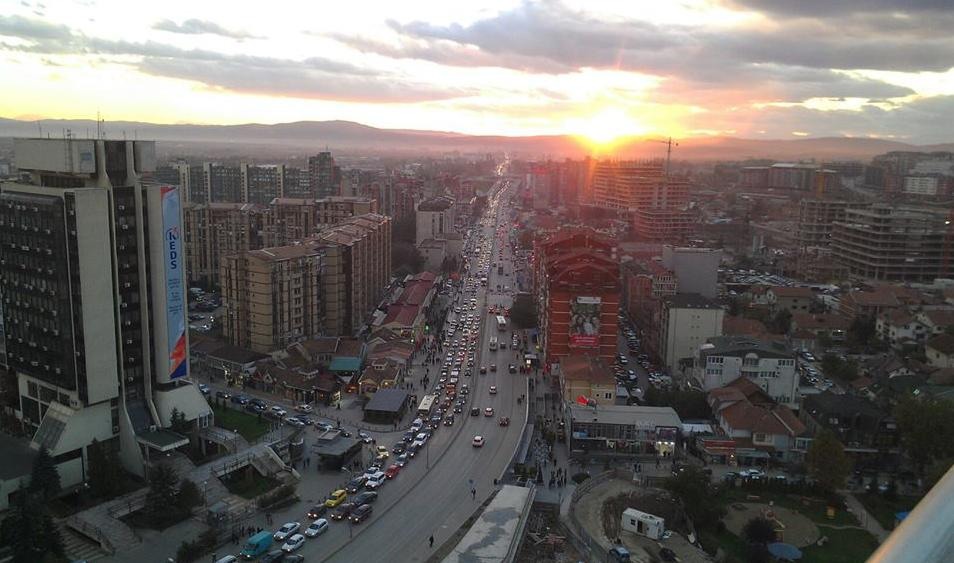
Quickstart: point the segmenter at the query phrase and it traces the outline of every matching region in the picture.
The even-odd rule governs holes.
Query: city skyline
[[[109,120],[221,124],[343,119],[381,127],[508,135],[573,134],[600,148],[623,136],[729,136],[762,139],[844,136],[887,138],[922,143],[950,141],[945,125],[954,106],[954,41],[947,34],[954,12],[942,2],[786,2],[743,0],[683,2],[648,8],[644,3],[495,1],[467,7],[427,1],[397,8],[385,3],[357,3],[328,11],[278,1],[265,10],[217,3],[153,5],[84,0],[47,6],[41,2],[5,2],[0,22],[0,72],[17,78],[17,88],[6,90],[0,115],[18,119],[103,117]]]

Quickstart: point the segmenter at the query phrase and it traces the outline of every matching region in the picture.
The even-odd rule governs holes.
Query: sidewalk
[[[875,518],[871,515],[860,501],[851,493],[847,491],[839,491],[844,497],[849,510],[857,516],[862,528],[868,531],[878,539],[879,543],[883,543],[890,534],[890,531],[885,530]]]

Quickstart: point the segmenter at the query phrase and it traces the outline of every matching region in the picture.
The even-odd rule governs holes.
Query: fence
[[[608,546],[592,536],[585,528],[576,516],[575,506],[578,500],[596,487],[610,480],[616,479],[631,480],[632,476],[630,472],[614,469],[599,474],[585,481],[576,487],[571,497],[567,529],[570,533],[569,538],[576,548],[585,556],[585,560],[594,562],[607,560]]]
[[[115,555],[115,549],[108,537],[98,528],[81,519],[73,517],[68,519],[66,522],[67,525],[84,536],[98,543],[102,549],[111,555]]]

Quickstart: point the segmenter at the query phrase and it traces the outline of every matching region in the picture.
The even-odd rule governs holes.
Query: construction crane
[[[660,143],[667,145],[667,153],[666,160],[665,175],[667,180],[669,179],[670,173],[671,154],[673,146],[679,146],[678,142],[675,142],[671,137],[667,137],[669,138],[664,140],[660,139],[654,140],[649,140],[649,142]]]

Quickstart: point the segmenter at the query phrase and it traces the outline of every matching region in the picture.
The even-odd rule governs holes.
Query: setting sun
[[[606,108],[588,117],[575,119],[569,124],[571,130],[595,147],[606,147],[611,145],[622,138],[646,134],[647,128],[621,108]]]

